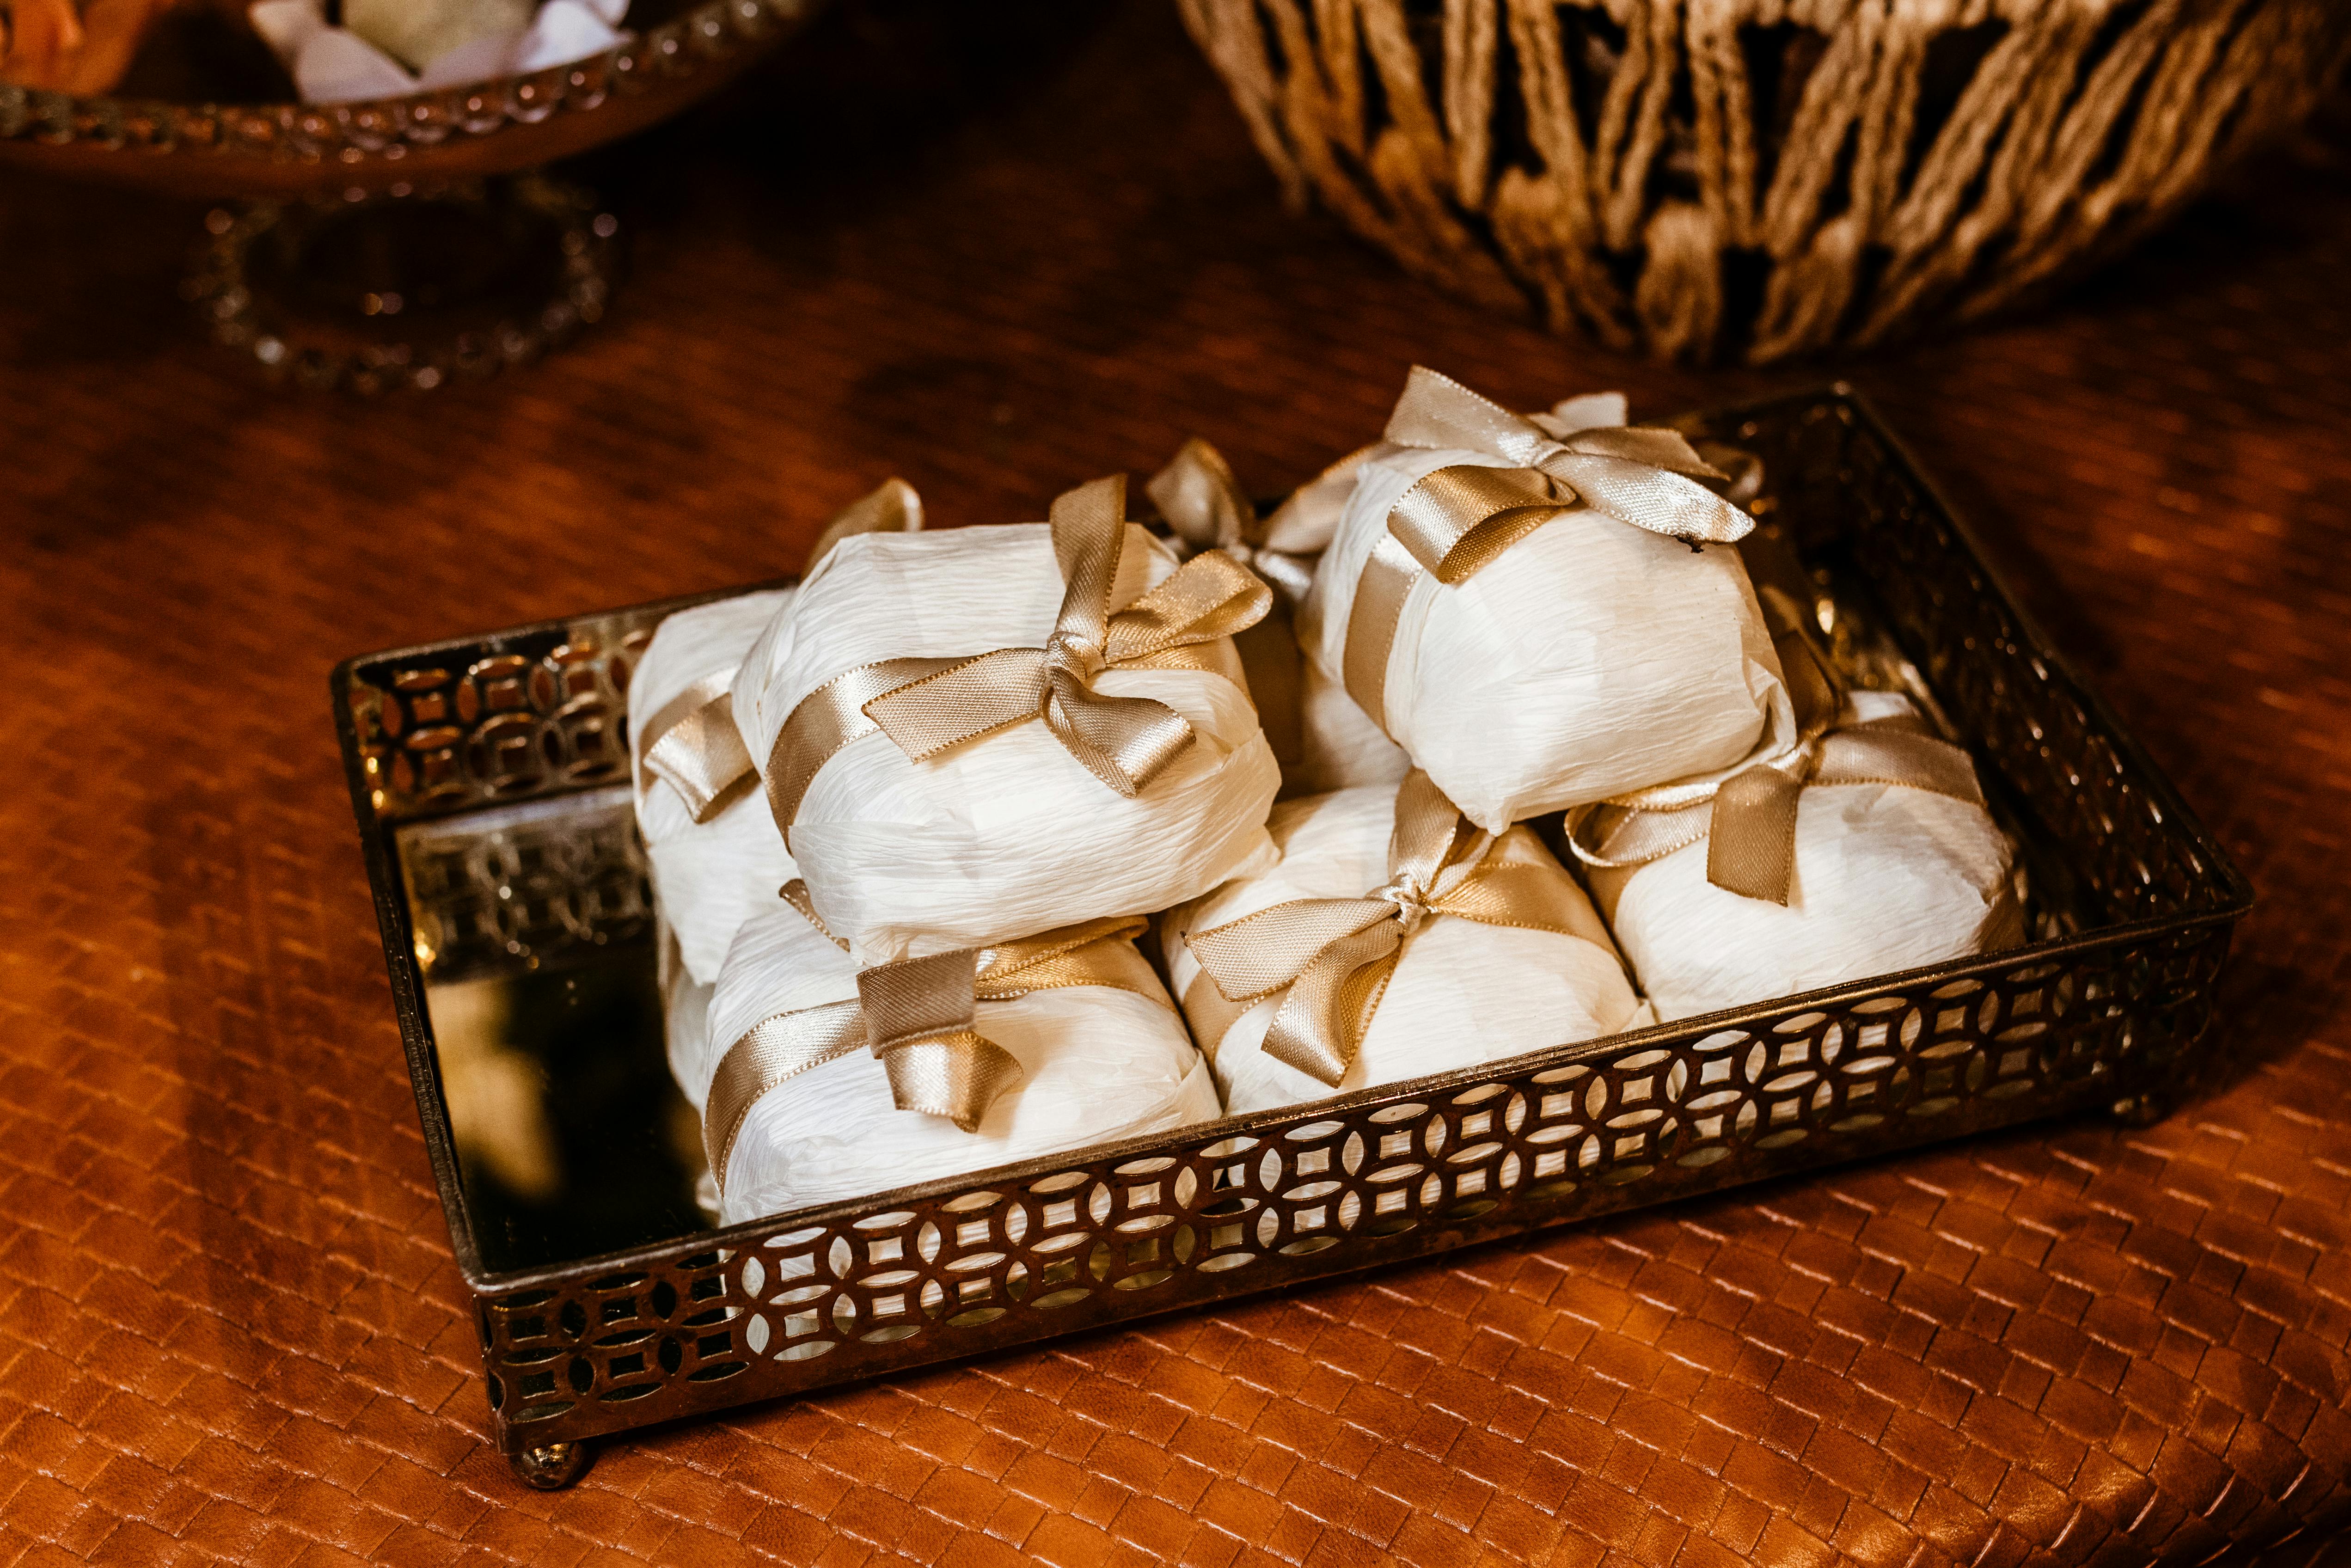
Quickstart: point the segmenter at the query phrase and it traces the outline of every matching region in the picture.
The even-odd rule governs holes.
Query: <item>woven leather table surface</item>
[[[172,289],[200,210],[10,175],[0,185],[0,738],[11,765],[0,802],[0,1563],[1187,1563],[1969,1564],[2200,1563],[2223,1551],[2304,1563],[2351,1517],[2351,904],[2345,845],[2351,783],[2351,215],[2341,137],[2315,136],[2046,312],[1834,371],[1871,392],[2261,890],[2227,979],[2219,1079],[2159,1125],[2053,1124],[611,1443],[573,1491],[528,1493],[484,1442],[485,1387],[406,1080],[325,698],[329,665],[347,653],[787,573],[829,512],[896,471],[947,521],[1031,517],[1066,483],[1155,464],[1196,432],[1270,491],[1372,435],[1416,360],[1521,406],[1612,385],[1656,415],[1787,384],[1792,372],[1701,374],[1615,360],[1432,295],[1321,220],[1287,217],[1219,89],[1163,7],[1061,5],[925,43],[902,5],[831,26],[710,116],[659,132],[590,170],[636,234],[635,277],[603,328],[536,372],[380,405],[271,393],[187,328]]]

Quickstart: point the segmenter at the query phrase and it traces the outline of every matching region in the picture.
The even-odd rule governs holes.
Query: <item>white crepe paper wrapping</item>
[[[1284,771],[1284,794],[1301,797],[1366,786],[1400,784],[1412,768],[1412,759],[1354,702],[1339,681],[1325,674],[1316,660],[1304,618],[1294,610],[1288,619],[1301,649],[1300,759]],[[1270,520],[1268,543],[1319,561],[1334,538],[1364,461],[1398,450],[1384,444],[1354,454],[1296,491]]]
[[[1589,938],[1439,916],[1427,917],[1410,937],[1342,1084],[1332,1087],[1264,1053],[1263,1039],[1281,1004],[1281,992],[1259,1001],[1232,1022],[1219,1040],[1202,1040],[1231,1115],[1274,1108],[1625,1031],[1651,1022],[1594,913]],[[1168,977],[1181,997],[1202,971],[1181,933],[1216,927],[1290,900],[1361,897],[1386,883],[1397,789],[1388,786],[1355,789],[1277,805],[1269,827],[1283,858],[1268,873],[1231,882],[1194,904],[1170,911],[1161,924]]]
[[[979,1003],[975,1027],[1020,1062],[1021,1076],[989,1105],[977,1131],[967,1134],[946,1118],[895,1108],[883,1063],[862,1049],[788,1078],[751,1104],[731,1148],[722,1200],[726,1224],[1215,1119],[1221,1114],[1212,1079],[1171,1003],[1155,986],[1153,997],[1105,986],[1040,989],[1010,1001]],[[858,998],[857,966],[799,914],[786,905],[751,920],[738,933],[719,980],[707,1021],[715,1049],[688,1097],[703,1103],[723,1049],[771,1014]]]
[[[1071,755],[1040,719],[1020,722],[914,762],[878,730],[850,742],[816,773],[789,827],[789,842],[817,913],[865,967],[1019,937],[1086,921],[1165,908],[1274,860],[1263,825],[1280,775],[1247,691],[1221,675],[1191,669],[1109,669],[1092,682],[1102,695],[1152,697],[1184,716],[1196,737],[1133,798],[1120,796]],[[801,698],[847,670],[892,658],[970,656],[1005,648],[1044,646],[1065,593],[1048,525],[1017,524],[845,538],[803,582],[791,612],[773,623],[742,665],[732,706],[752,757],[764,774],[778,734]],[[1176,570],[1173,552],[1140,528],[1128,525],[1110,606],[1121,610]]]
[[[1929,790],[1880,784],[1807,786],[1799,796],[1794,881],[1787,906],[1740,896],[1709,883],[1705,840],[1632,870],[1590,869],[1588,885],[1660,1019],[1669,1020],[1768,1000],[2013,946],[2022,941],[2022,912],[2013,887],[2011,841],[1981,807]],[[1848,723],[1898,716],[1916,711],[1899,693],[1852,693],[1844,714]]]
[[[662,966],[659,982],[664,1002],[666,1054],[673,1076],[697,1113],[702,1112],[716,1059],[710,1043],[709,1011],[716,991],[715,984],[697,981],[680,966],[666,962]]]
[[[1405,752],[1373,723],[1338,682],[1324,674],[1311,658],[1304,659],[1301,681],[1300,759],[1284,772],[1284,794],[1301,797],[1361,787],[1399,784],[1414,766]]]
[[[734,668],[771,622],[788,611],[794,594],[788,589],[747,594],[675,612],[663,622],[632,674],[628,703],[636,810],[657,900],[690,977],[705,984],[715,980],[737,927],[755,912],[773,904],[782,885],[798,874],[761,791],[745,788],[710,821],[699,824],[674,788],[643,769],[647,723],[695,683]]]
[[[248,10],[250,22],[292,75],[302,101],[325,104],[395,98],[549,68],[598,55],[622,42],[628,0],[548,0],[535,9],[529,0],[344,0],[344,26],[330,26],[324,0],[261,0]]]
[[[1792,727],[1778,661],[1738,549],[1719,544],[1698,549],[1586,507],[1550,520],[1470,579],[1447,587],[1427,572],[1413,587],[1399,618],[1386,673],[1384,728],[1472,821],[1491,832],[1531,817],[1729,768],[1766,739],[1769,722]],[[1300,623],[1304,648],[1330,684],[1343,684],[1346,637],[1358,581],[1398,499],[1424,476],[1449,465],[1508,466],[1489,454],[1381,445],[1365,457]],[[1556,436],[1625,420],[1623,399],[1607,394],[1568,401],[1537,421]]]

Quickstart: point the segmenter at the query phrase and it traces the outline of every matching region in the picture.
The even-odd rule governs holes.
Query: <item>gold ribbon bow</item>
[[[1312,586],[1315,558],[1270,547],[1270,524],[1261,517],[1218,451],[1207,442],[1193,437],[1146,486],[1150,497],[1188,555],[1219,551],[1255,571],[1273,591],[1275,603],[1266,618],[1234,637],[1262,731],[1285,770],[1303,761],[1304,665],[1292,617]]]
[[[660,709],[645,725],[640,764],[644,773],[675,789],[699,824],[709,821],[735,800],[756,775],[754,766],[733,716],[730,691],[740,665],[732,665],[699,679]],[[903,479],[893,477],[832,518],[805,558],[800,576],[809,576],[840,541],[859,533],[921,531],[924,513],[918,493]]]
[[[1604,426],[1554,430],[1505,409],[1437,372],[1416,366],[1384,434],[1387,442],[1410,448],[1477,451],[1500,459],[1507,465],[1454,465],[1430,472],[1399,497],[1357,584],[1346,635],[1343,678],[1359,706],[1385,728],[1384,684],[1395,631],[1408,595],[1425,574],[1450,586],[1467,580],[1543,525],[1576,507],[1589,507],[1637,528],[1692,544],[1734,542],[1753,529],[1753,519],[1698,480],[1726,480],[1677,432],[1656,427]]]
[[[1044,647],[1007,648],[967,657],[891,659],[851,669],[807,695],[788,717],[772,748],[767,785],[776,820],[787,835],[806,790],[826,761],[849,743],[879,728],[910,758],[920,760],[966,740],[1030,719],[1041,719],[1071,756],[1121,796],[1134,797],[1196,738],[1180,713],[1151,698],[1109,696],[1093,690],[1095,677],[1111,668],[1189,668],[1215,672],[1247,685],[1227,638],[1261,620],[1270,606],[1271,591],[1256,576],[1221,552],[1198,555],[1133,604],[1113,613],[1108,606],[1125,538],[1125,476],[1116,475],[1063,494],[1051,507],[1052,538],[1066,591],[1054,630]]]
[[[1165,990],[1132,940],[1148,927],[1142,917],[1099,920],[983,949],[967,949],[881,967],[859,974],[859,998],[776,1013],[759,1021],[727,1048],[714,1074],[704,1119],[705,1151],[722,1191],[732,1147],[752,1104],[784,1081],[862,1049],[883,1061],[896,1109],[946,1117],[966,1134],[976,1131],[991,1103],[1019,1078],[1019,1061],[977,1031],[976,1004],[1009,1001],[1037,990],[1089,986],[1123,989],[1165,1003]],[[824,932],[807,903],[804,885],[795,881],[782,895]]]
[[[1174,458],[1149,481],[1145,491],[1190,555],[1219,550],[1260,575],[1287,605],[1296,607],[1311,589],[1314,564],[1311,558],[1269,546],[1270,528],[1217,448],[1197,437],[1188,439]]]
[[[1922,789],[1980,806],[1986,802],[1968,753],[1934,737],[1922,720],[1912,715],[1836,727],[1844,704],[1844,691],[1827,656],[1802,625],[1801,608],[1782,591],[1767,587],[1760,596],[1775,639],[1798,723],[1796,744],[1727,777],[1707,783],[1659,786],[1578,810],[1569,816],[1569,846],[1584,863],[1603,871],[1630,871],[1705,840],[1709,883],[1738,895],[1785,906],[1792,895],[1798,814],[1802,789],[1813,786],[1876,784]]]
[[[1265,1053],[1334,1088],[1344,1079],[1410,936],[1431,916],[1452,916],[1494,925],[1552,931],[1608,946],[1605,933],[1573,879],[1523,826],[1497,838],[1479,832],[1425,774],[1416,768],[1399,789],[1389,852],[1387,883],[1362,897],[1288,901],[1215,928],[1186,933],[1184,938],[1203,969],[1186,993],[1185,1009],[1203,1040],[1217,1040],[1248,1008],[1280,990],[1287,992],[1264,1038]]]

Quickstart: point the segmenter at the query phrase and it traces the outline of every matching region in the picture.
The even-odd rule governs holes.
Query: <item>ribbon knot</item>
[[[1385,431],[1385,441],[1410,449],[1477,451],[1499,463],[1451,465],[1426,474],[1397,499],[1356,586],[1345,642],[1342,678],[1360,706],[1385,728],[1385,674],[1405,601],[1425,574],[1449,587],[1465,582],[1546,524],[1573,510],[1591,509],[1638,528],[1693,545],[1734,542],[1753,529],[1753,518],[1701,482],[1730,483],[1677,432],[1663,428],[1576,423],[1560,416],[1521,417],[1426,367],[1415,367]],[[1562,408],[1580,419],[1622,419],[1618,401],[1590,399]]]
[[[1086,688],[1107,666],[1106,655],[1099,643],[1057,630],[1047,641],[1045,666],[1050,676],[1057,678],[1066,676]]]
[[[1196,738],[1183,715],[1153,698],[1107,696],[1092,685],[1105,669],[1183,668],[1219,674],[1245,685],[1228,638],[1261,620],[1272,603],[1267,586],[1221,553],[1196,557],[1134,602],[1113,613],[1109,604],[1126,537],[1124,476],[1113,476],[1067,492],[1051,506],[1050,534],[1066,591],[1053,629],[1041,646],[1004,648],[964,657],[891,659],[858,667],[816,688],[797,705],[776,737],[766,779],[771,808],[787,838],[804,793],[824,763],[847,744],[878,729],[914,761],[1014,724],[1040,719],[1074,758],[1121,796],[1134,797]]]
[[[1398,789],[1386,883],[1361,898],[1291,900],[1216,927],[1185,933],[1184,939],[1202,967],[1183,999],[1199,1038],[1212,1048],[1242,1011],[1278,992],[1284,998],[1264,1037],[1265,1053],[1334,1088],[1345,1078],[1407,942],[1432,916],[1452,916],[1495,925],[1551,931],[1607,945],[1604,930],[1571,876],[1522,826],[1497,839],[1478,831],[1423,772],[1415,769]]]
[[[1797,827],[1802,791],[1811,786],[1876,784],[1920,789],[1982,806],[1985,799],[1968,753],[1932,736],[1919,718],[1906,716],[1844,725],[1846,691],[1830,659],[1805,627],[1802,609],[1782,590],[1766,586],[1759,595],[1783,668],[1798,729],[1786,747],[1716,780],[1655,787],[1570,813],[1568,841],[1578,860],[1601,870],[1634,870],[1701,841],[1707,841],[1708,883],[1734,894],[1785,906],[1793,895]]]

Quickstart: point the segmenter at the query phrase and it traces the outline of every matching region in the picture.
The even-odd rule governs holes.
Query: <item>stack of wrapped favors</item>
[[[1822,647],[1797,597],[1753,584],[1740,551],[1758,476],[1667,429],[1629,425],[1623,398],[1600,393],[1521,417],[1433,371],[1415,370],[1381,440],[1345,455],[1264,516],[1213,447],[1189,441],[1146,487],[1152,528],[1130,518],[1124,478],[1093,480],[1055,498],[1045,521],[924,531],[919,500],[896,480],[834,521],[797,588],[727,599],[670,616],[643,655],[630,693],[638,811],[661,909],[673,1071],[700,1113],[721,1216],[729,1223],[1510,1057],[2001,947],[2022,939],[2010,840],[1992,819],[1971,762],[1906,694],[1855,688]]]

